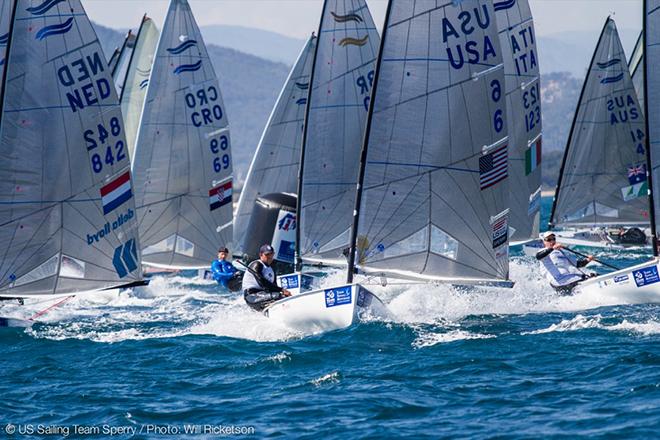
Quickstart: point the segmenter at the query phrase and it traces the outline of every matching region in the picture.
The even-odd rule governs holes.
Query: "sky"
[[[188,0],[200,25],[225,24],[259,28],[276,32],[292,37],[305,38],[318,26],[319,16],[323,0]],[[544,35],[586,30],[598,33],[608,15],[613,14],[619,29],[641,29],[642,13],[642,0],[530,0],[536,28],[537,34]],[[114,28],[135,28],[145,12],[155,20],[158,24],[162,23],[168,4],[168,0],[82,0],[88,14],[92,20],[106,26]],[[384,18],[388,0],[367,0],[375,21],[380,26]]]

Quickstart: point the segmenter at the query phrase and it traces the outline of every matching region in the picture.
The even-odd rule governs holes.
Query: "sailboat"
[[[171,0],[158,45],[148,85],[132,167],[134,177],[143,263],[152,267],[166,269],[204,269],[215,256],[220,246],[232,247],[232,160],[227,116],[216,74],[187,0]]]
[[[622,248],[628,246],[644,246],[648,240],[643,230],[649,226],[649,206],[644,123],[644,115],[637,101],[637,95],[626,63],[626,59],[614,21],[608,17],[598,42],[582,90],[565,151],[552,208],[550,228],[555,230],[559,241],[565,244],[599,247]]]
[[[640,132],[635,131],[622,139],[629,150],[633,151],[644,166],[645,179],[637,185],[644,185],[646,192],[638,198],[647,203],[642,208],[647,213],[644,217],[650,226],[650,239],[654,257],[649,261],[583,281],[575,288],[575,293],[591,295],[627,303],[648,303],[660,301],[658,286],[660,282],[660,259],[658,255],[657,226],[655,213],[658,203],[654,196],[654,183],[658,177],[657,173],[659,158],[654,147],[660,138],[660,132],[657,125],[660,121],[660,113],[654,99],[649,98],[660,95],[660,79],[655,62],[660,56],[657,46],[660,42],[656,29],[660,29],[660,1],[644,1],[644,24],[643,28],[644,54],[642,58],[643,78],[643,101],[645,105],[644,112],[639,111],[641,120]],[[614,71],[609,70],[611,66],[603,68],[601,79],[610,84],[622,82],[629,78],[628,68],[619,60],[624,60],[614,23],[609,17],[599,40],[607,40],[617,49],[607,58],[595,58],[593,61],[620,66]],[[619,96],[635,95],[630,81],[618,86]],[[622,190],[623,197],[631,192]],[[640,146],[645,152],[640,153]],[[636,135],[633,142],[633,133]]]
[[[641,32],[637,40],[632,53],[628,62],[629,71],[636,91],[641,110],[644,110],[644,70],[643,66],[644,48],[643,32]]]
[[[505,92],[507,104],[507,119],[509,123],[509,164],[508,175],[510,191],[509,234],[510,246],[522,245],[538,239],[540,223],[542,160],[541,96],[538,54],[536,47],[536,37],[531,9],[527,0],[494,2],[505,69]]]
[[[3,2],[1,38],[4,56],[0,97],[0,242],[4,243],[0,257],[0,298],[47,297],[118,288],[140,284],[142,279],[137,220],[129,158],[120,108],[101,46],[79,0],[66,1],[22,1]]]
[[[120,69],[116,72],[115,81],[119,89],[119,97],[125,126],[127,142],[130,157],[134,158],[134,154],[137,134],[154,58],[155,52],[159,37],[159,32],[152,19],[145,15],[142,20],[139,30],[135,37],[130,50],[130,56],[125,69]],[[123,78],[118,76],[123,73]]]
[[[241,192],[234,220],[234,234],[235,254],[243,254],[254,255],[262,243],[273,243],[276,253],[276,260],[287,263],[293,263],[295,250],[291,247],[295,241],[296,217],[294,212],[279,209],[270,224],[256,204],[265,204],[276,195],[293,198],[297,194],[299,162],[310,77],[316,44],[316,38],[313,34],[306,43],[287,79],[268,121],[249,169],[245,183]]]
[[[504,69],[492,1],[470,0],[443,4],[390,0],[388,7],[361,155],[353,221],[350,233],[347,283],[333,288],[301,293],[274,303],[264,312],[294,327],[307,323],[314,328],[335,329],[351,325],[366,308],[382,309],[383,305],[364,285],[353,281],[354,271],[367,276],[407,280],[420,283],[441,283],[463,285],[491,285],[509,287],[513,284],[508,278],[508,147]]]
[[[128,31],[121,49],[116,49],[109,61],[109,66],[115,85],[117,95],[121,96],[122,91],[134,49],[135,49],[136,35],[130,30]]]

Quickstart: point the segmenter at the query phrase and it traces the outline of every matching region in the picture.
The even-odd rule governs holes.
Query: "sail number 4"
[[[100,173],[105,165],[111,166],[127,157],[124,151],[124,143],[123,139],[115,140],[122,133],[122,128],[118,118],[114,117],[110,119],[109,128],[102,124],[98,124],[96,131],[87,129],[84,133],[84,137],[87,144],[87,151],[93,151],[100,147],[100,152],[94,152],[90,157],[92,168],[95,173]]]

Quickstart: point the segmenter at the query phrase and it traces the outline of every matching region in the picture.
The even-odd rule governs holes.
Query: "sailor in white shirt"
[[[563,251],[563,245],[556,243],[556,235],[550,231],[546,231],[542,236],[543,240],[544,248],[536,253],[536,257],[540,264],[542,273],[556,291],[565,294],[570,294],[575,286],[580,282],[592,276],[580,270],[580,268],[586,266],[589,262],[593,261],[593,256],[589,255],[586,259],[576,259],[571,253],[570,255]]]

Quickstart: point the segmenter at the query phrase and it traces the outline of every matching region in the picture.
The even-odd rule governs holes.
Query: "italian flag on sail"
[[[526,176],[530,174],[541,164],[542,150],[542,141],[540,137],[536,142],[535,142],[526,150],[525,155],[525,170]]]

